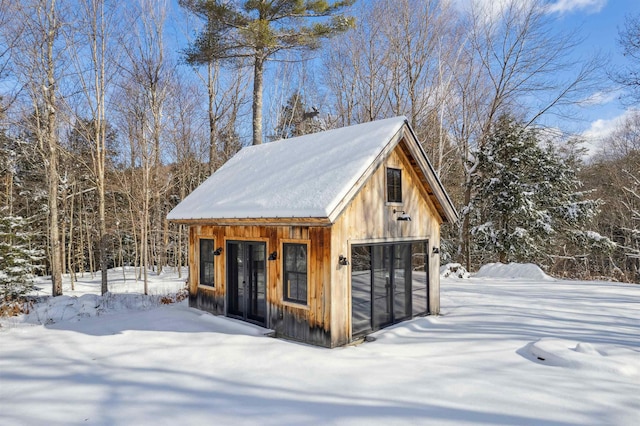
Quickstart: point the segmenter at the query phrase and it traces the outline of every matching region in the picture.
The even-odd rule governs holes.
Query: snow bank
[[[506,264],[500,263],[491,263],[482,266],[478,272],[473,276],[480,278],[495,278],[518,279],[524,279],[548,281],[555,281],[555,279],[545,274],[539,266],[529,263],[525,264],[513,263]]]
[[[27,309],[27,313],[16,318],[11,321],[14,325],[21,323],[47,325],[67,321],[79,321],[85,318],[93,317],[108,313],[113,313],[123,311],[138,311],[151,309],[160,305],[172,303],[183,300],[186,296],[186,291],[169,295],[118,294],[108,293],[104,295],[86,294],[79,297],[75,296],[60,296],[56,297],[46,296],[39,296],[32,299]]]
[[[31,324],[48,325],[68,321],[80,321],[81,319],[99,316],[104,314],[125,311],[134,311],[147,310],[163,304],[168,304],[180,301],[188,297],[185,283],[186,269],[181,276],[177,270],[167,270],[159,274],[150,271],[148,275],[148,295],[144,295],[144,283],[136,277],[140,270],[133,268],[117,268],[108,270],[109,292],[101,296],[101,273],[92,274],[87,273],[77,278],[73,291],[69,274],[63,275],[63,296],[51,297],[52,290],[50,277],[39,277],[36,281],[35,291],[30,295],[24,314],[14,317],[0,317],[0,326],[17,326],[21,324]]]
[[[554,338],[543,338],[526,346],[525,352],[542,363],[547,365],[580,370],[587,370],[617,374],[625,376],[640,376],[640,352],[630,347],[625,347],[610,345],[586,343]]]

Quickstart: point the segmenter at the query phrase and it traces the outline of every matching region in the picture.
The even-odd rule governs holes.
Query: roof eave
[[[168,219],[170,222],[180,224],[191,226],[246,226],[250,225],[265,226],[331,226],[331,221],[325,217],[262,217],[258,218],[181,218]]]
[[[430,161],[408,121],[405,121],[406,127],[411,138],[415,143],[407,145],[418,164],[422,170],[427,182],[432,190],[444,222],[453,223],[458,222],[459,215]]]

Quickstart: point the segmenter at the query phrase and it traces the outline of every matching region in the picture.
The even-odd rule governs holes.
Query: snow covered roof
[[[306,218],[323,218],[333,221],[344,207],[341,202],[370,169],[380,155],[391,145],[395,146],[402,135],[402,129],[407,123],[403,116],[351,126],[244,148],[206,180],[169,213],[168,219],[175,221],[190,221],[206,219]]]

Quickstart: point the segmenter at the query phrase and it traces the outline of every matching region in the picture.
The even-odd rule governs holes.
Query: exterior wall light
[[[345,256],[341,255],[339,255],[339,264],[342,265],[349,265],[349,261],[348,260]]]
[[[273,251],[273,252],[269,254],[268,259],[270,261],[277,260],[277,251]]]
[[[399,221],[411,221],[411,217],[403,210],[398,210],[394,209],[393,212],[394,214],[399,213],[401,214],[397,217],[398,222]]]
[[[223,251],[222,247],[218,247],[213,253],[213,255],[217,256],[221,255],[222,251]]]
[[[440,251],[439,247],[433,247],[432,252],[434,254],[439,254],[440,252]]]

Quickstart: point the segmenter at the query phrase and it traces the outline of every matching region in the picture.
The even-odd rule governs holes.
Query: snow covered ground
[[[640,286],[602,282],[554,281],[530,266],[490,265],[470,279],[443,278],[442,286],[442,316],[415,319],[376,333],[377,341],[331,350],[265,337],[265,329],[191,309],[184,302],[162,306],[156,298],[137,295],[143,286],[124,271],[111,271],[111,292],[122,294],[99,297],[99,277],[78,283],[76,292],[38,305],[29,315],[2,321],[0,331],[0,424],[14,425],[139,424],[327,424],[366,425],[372,424],[637,425],[640,419]],[[157,295],[179,291],[185,279],[168,274],[150,277],[152,292]]]

